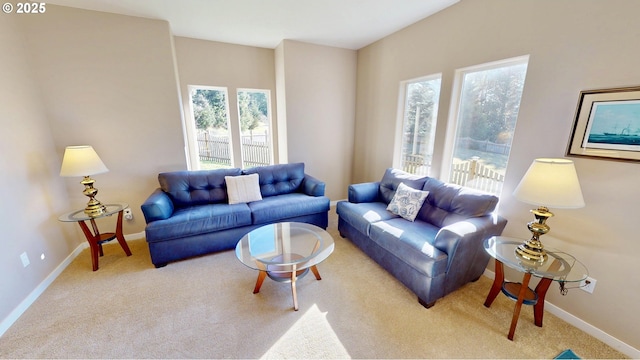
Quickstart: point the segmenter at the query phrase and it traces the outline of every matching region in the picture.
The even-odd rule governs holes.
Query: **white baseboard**
[[[633,359],[640,359],[640,350],[637,349],[614,337],[577,317],[554,305],[545,300],[545,305],[544,309],[549,312],[577,328],[592,336]],[[493,280],[495,277],[495,273],[485,268],[484,276],[485,276]]]
[[[145,238],[145,233],[143,230],[142,232],[130,234],[124,234],[125,240],[135,240]],[[88,247],[88,244],[87,245]]]
[[[85,249],[89,247],[88,242],[84,241],[74,249],[72,253],[65,258],[63,262],[58,265],[27,297],[4,319],[0,323],[0,336],[2,336],[18,319],[37,299],[77,256]],[[134,240],[144,238],[146,234],[142,232],[125,235],[125,240]]]
[[[72,253],[60,264],[17,306],[0,324],[0,336],[2,336],[13,324],[36,300],[75,258],[88,246],[88,243],[84,242],[77,247],[76,247]]]

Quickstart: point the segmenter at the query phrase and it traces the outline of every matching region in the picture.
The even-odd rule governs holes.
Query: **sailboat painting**
[[[625,151],[640,151],[640,100],[625,100],[621,101],[594,101],[592,104],[585,136],[583,140],[582,148],[586,148]]]

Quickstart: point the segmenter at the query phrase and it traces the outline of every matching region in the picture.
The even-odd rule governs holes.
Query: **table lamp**
[[[549,232],[550,228],[546,223],[547,219],[553,215],[548,208],[579,208],[585,206],[580,186],[573,161],[566,159],[540,158],[535,159],[513,193],[516,198],[523,202],[538,206],[538,208],[530,211],[534,214],[535,220],[528,223],[528,227],[533,237],[517,247],[516,254],[522,259],[536,263],[542,263],[548,258],[539,237]]]
[[[83,194],[89,197],[89,201],[84,211],[88,216],[94,217],[103,214],[106,209],[95,197],[98,192],[93,186],[96,181],[89,176],[107,172],[107,168],[95,151],[92,146],[83,145],[81,146],[70,146],[66,147],[61,167],[60,176],[68,177],[83,176],[84,178],[81,182],[85,187]]]

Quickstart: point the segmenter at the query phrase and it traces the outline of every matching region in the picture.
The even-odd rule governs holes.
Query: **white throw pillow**
[[[245,203],[255,201],[262,200],[259,183],[259,174],[249,174],[251,175],[233,176],[225,176],[225,180],[227,187],[227,192],[229,200],[229,204]]]
[[[414,189],[402,183],[400,183],[392,199],[387,208],[387,210],[408,220],[413,222],[415,219],[429,193],[428,191],[423,191]]]

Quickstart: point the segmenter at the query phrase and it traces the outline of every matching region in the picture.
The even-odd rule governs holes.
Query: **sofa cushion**
[[[233,176],[225,176],[225,180],[227,188],[227,192],[229,200],[229,204],[245,203],[262,200],[259,183],[259,178],[258,174],[249,174],[251,175]]]
[[[276,196],[266,197],[261,201],[252,202],[247,204],[251,211],[253,224],[259,224],[275,222],[290,218],[320,213],[328,211],[330,206],[328,198],[324,196],[316,197],[309,196],[301,193],[292,193]]]
[[[409,187],[416,189],[421,189],[425,182],[426,178],[411,174],[398,169],[389,168],[385,172],[379,186],[380,196],[383,201],[388,205],[392,199],[395,192],[400,183],[403,183]]]
[[[387,210],[408,220],[413,222],[422,206],[429,192],[414,189],[407,186],[403,183],[400,183],[391,201],[387,207]]]
[[[439,227],[443,227],[470,217],[478,217],[491,214],[495,209],[498,202],[498,197],[487,193],[453,184],[443,182],[434,178],[427,178],[422,190],[429,191],[429,194],[420,211],[417,218]]]
[[[263,198],[271,196],[293,193],[298,192],[305,177],[304,168],[304,163],[294,163],[290,164],[284,164],[256,167],[243,170],[243,174],[259,174],[260,190]]]
[[[386,250],[418,271],[430,277],[436,277],[444,273],[447,267],[448,257],[445,253],[433,246],[432,243],[439,229],[431,224],[420,221],[410,222],[401,218],[395,218],[387,220],[372,223],[370,229],[370,239]]]
[[[226,189],[225,176],[236,176],[241,175],[241,170],[236,168],[231,169],[223,169],[196,171],[182,171],[159,173],[158,178],[161,189],[169,195],[175,207],[186,207],[198,205],[227,202],[227,193]]]
[[[145,229],[148,242],[161,241],[208,233],[242,226],[251,225],[251,213],[247,204],[209,204],[177,209],[170,218],[149,223]]]
[[[336,210],[341,219],[349,224],[363,234],[369,236],[370,227],[371,223],[384,220],[388,220],[393,218],[397,218],[398,216],[388,211],[387,210],[387,204],[381,202],[359,203],[354,203],[346,201],[341,201],[337,203]]]

